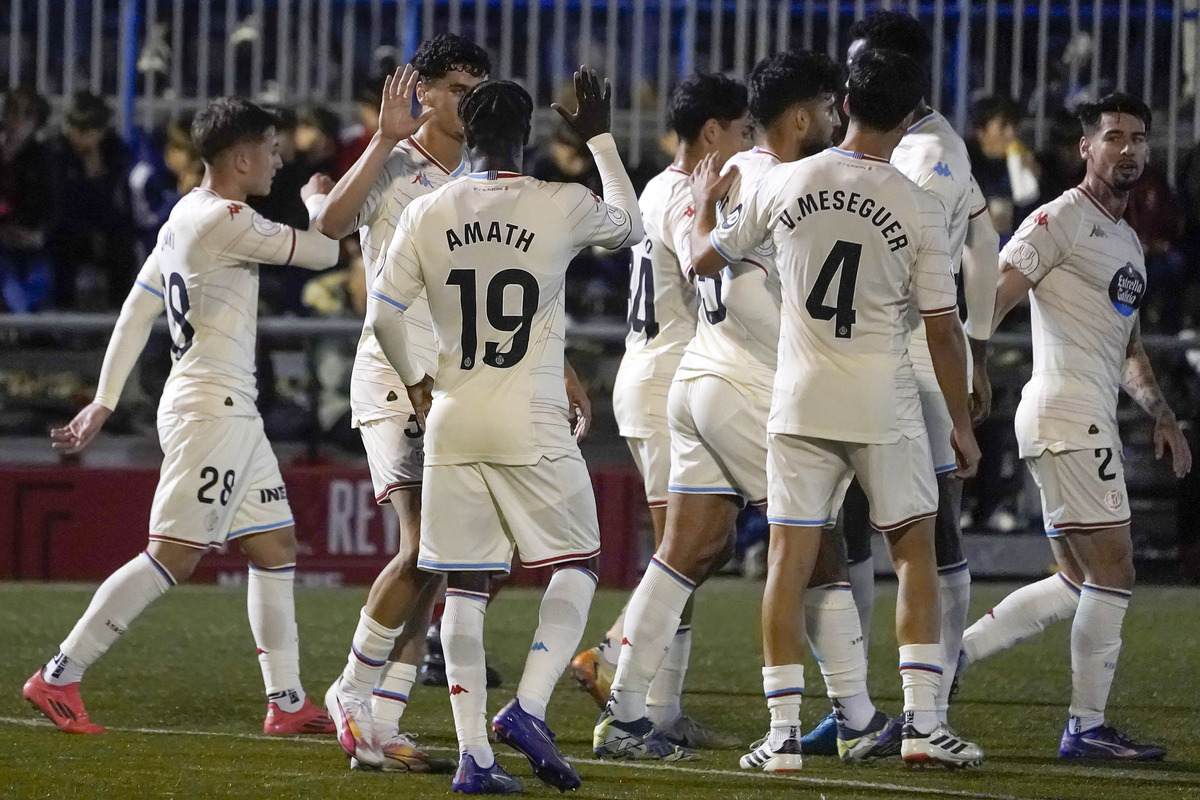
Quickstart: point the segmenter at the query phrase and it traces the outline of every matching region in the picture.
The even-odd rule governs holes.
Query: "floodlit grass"
[[[265,702],[242,592],[206,587],[177,588],[148,610],[121,643],[89,672],[83,691],[92,719],[111,728],[105,737],[67,736],[47,726],[19,697],[22,682],[51,655],[90,599],[94,586],[0,583],[0,797],[234,797],[431,796],[450,795],[448,777],[353,773],[331,738],[271,739],[260,734]],[[1044,797],[1101,799],[1200,798],[1200,617],[1200,590],[1144,587],[1134,595],[1109,714],[1111,722],[1170,748],[1163,765],[1084,765],[1060,762],[1055,755],[1069,696],[1068,624],[971,670],[951,713],[956,728],[982,745],[988,757],[983,767],[965,772],[909,772],[897,762],[866,768],[849,768],[830,758],[809,757],[802,772],[786,778],[739,771],[740,751],[712,752],[679,768],[655,765],[624,766],[593,761],[589,746],[597,709],[565,678],[550,708],[550,723],[585,778],[580,798],[771,798]],[[765,732],[768,720],[761,690],[757,584],[722,579],[703,588],[699,595],[686,707],[696,716],[751,743]],[[365,589],[296,590],[306,688],[318,701],[342,665]],[[538,591],[513,589],[504,592],[488,613],[488,650],[508,682],[488,698],[492,713],[510,699],[536,623]],[[875,617],[870,684],[881,707],[898,713],[900,693],[891,625],[894,591],[883,585]],[[417,687],[405,722],[425,746],[453,750],[455,733],[444,691]],[[604,590],[598,594],[584,643],[593,643],[619,609],[625,595]],[[818,669],[810,662],[803,718],[809,727],[827,711]],[[527,794],[550,796],[558,793],[533,779],[523,759],[502,755],[509,770],[526,780]],[[975,588],[973,619],[1013,587],[986,583]]]

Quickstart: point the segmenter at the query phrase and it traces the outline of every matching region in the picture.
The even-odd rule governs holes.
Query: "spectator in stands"
[[[137,235],[135,246],[135,260],[140,263],[147,257],[155,245],[159,229],[180,197],[199,184],[203,174],[203,167],[193,147],[190,135],[190,120],[177,120],[139,139],[138,160],[130,172],[130,195],[133,220]]]
[[[86,91],[76,93],[61,134],[52,144],[48,173],[54,213],[50,243],[55,261],[56,306],[66,309],[119,308],[133,281],[135,269],[132,252],[133,229],[129,197],[129,156],[126,147],[110,125],[112,113],[103,99]]]
[[[9,91],[5,98],[3,116],[0,126],[0,296],[9,311],[20,313],[35,311],[49,303],[51,298],[52,263],[44,251],[51,217],[51,203],[46,180],[46,150],[38,136],[49,116],[49,106],[45,99],[29,89],[17,88]]]
[[[342,143],[337,156],[337,173],[342,176],[363,153],[378,128],[379,120],[379,112],[382,100],[382,78],[373,78],[368,82],[368,86],[358,92],[355,97],[358,122],[343,132],[341,138]]]
[[[1130,192],[1125,218],[1137,234],[1143,248],[1147,273],[1147,288],[1141,311],[1146,328],[1154,332],[1174,335],[1180,331],[1185,308],[1184,299],[1190,281],[1195,280],[1195,269],[1189,264],[1185,264],[1179,245],[1183,235],[1184,217],[1164,173],[1152,164],[1147,164],[1141,178]]]
[[[1080,128],[1077,116],[1064,110],[1057,113],[1048,119],[1046,147],[1038,153],[1041,196],[1047,201],[1057,197],[1081,183],[1086,171],[1086,166],[1080,153]]]
[[[1008,97],[997,96],[981,99],[976,105],[972,118],[972,132],[966,143],[972,166],[972,171],[988,204],[993,222],[1003,241],[1009,237],[1028,211],[1036,205],[1039,195],[1032,155],[1017,138],[1017,130],[1023,116],[1020,107]]]
[[[305,164],[311,174],[319,172],[326,174],[336,181],[340,175],[338,168],[340,120],[336,114],[321,106],[310,106],[300,115],[295,132],[295,140],[297,151],[297,160]]]

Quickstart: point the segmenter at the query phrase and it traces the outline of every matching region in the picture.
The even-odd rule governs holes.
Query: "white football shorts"
[[[428,571],[510,571],[515,548],[525,566],[534,568],[590,558],[599,554],[600,544],[596,505],[590,476],[582,456],[578,453],[553,459],[543,458],[534,465],[511,466],[481,463],[426,466],[422,491],[422,517],[418,567]]]
[[[643,479],[647,502],[650,507],[665,507],[667,500],[668,484],[671,468],[671,438],[668,430],[664,430],[645,437],[626,437],[626,441],[639,472]]]
[[[149,539],[204,549],[237,538],[294,525],[294,521],[276,457],[266,437],[261,417],[217,417],[201,419],[182,419],[176,414],[161,415],[158,430],[164,456],[151,511]]]
[[[684,494],[732,494],[751,504],[763,503],[767,496],[767,448],[766,431],[771,399],[770,393],[756,393],[712,374],[673,382],[668,405],[668,416],[671,428],[671,470],[669,491]]]
[[[1066,534],[1129,525],[1131,517],[1120,449],[1105,447],[1092,450],[1076,450],[1057,453],[1045,451],[1039,456],[1024,459],[1040,490],[1045,533],[1052,538]]]
[[[901,437],[896,443],[880,444],[843,443],[831,440],[771,433],[768,438],[768,521],[773,524],[800,526],[823,526],[835,522],[851,478],[857,475],[869,502],[872,527],[887,533],[937,513],[938,492],[926,435],[913,438]]]
[[[391,493],[400,489],[419,487],[422,482],[424,459],[423,443],[424,431],[418,424],[415,414],[390,416],[362,423],[358,428],[364,444],[376,501],[380,505],[386,504]]]

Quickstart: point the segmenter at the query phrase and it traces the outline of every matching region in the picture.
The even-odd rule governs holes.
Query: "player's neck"
[[[856,152],[886,160],[890,160],[892,153],[902,137],[903,130],[885,132],[866,127],[851,119],[844,139],[839,149]]]
[[[470,161],[472,172],[509,172],[522,173],[523,161],[521,150],[519,149],[511,153],[502,155],[487,153],[477,149],[472,149],[468,154]]]
[[[246,202],[247,194],[237,182],[236,180],[222,174],[210,165],[206,165],[205,173],[199,188],[210,191],[224,199],[239,202]]]
[[[463,159],[463,142],[459,139],[448,135],[441,131],[432,124],[426,123],[411,138],[417,142],[419,146],[449,172],[453,172]]]
[[[788,130],[780,126],[772,126],[756,137],[756,146],[776,155],[781,161],[786,163],[798,160],[804,155],[803,148],[803,143],[794,129]]]
[[[1085,190],[1115,219],[1119,220],[1123,217],[1128,203],[1128,192],[1121,193],[1117,191],[1107,183],[1089,171],[1085,176],[1080,185]]]
[[[675,157],[671,165],[674,169],[691,174],[699,163],[708,153],[706,149],[698,143],[681,142],[677,148]]]

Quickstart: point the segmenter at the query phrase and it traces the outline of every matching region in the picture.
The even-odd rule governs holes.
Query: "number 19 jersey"
[[[594,245],[615,249],[626,245],[635,228],[629,215],[576,184],[547,183],[512,172],[474,173],[412,202],[401,215],[383,268],[370,292],[375,299],[405,309],[426,290],[438,346],[438,367],[426,437],[426,466],[480,463],[533,466],[542,458],[579,453],[570,431],[564,381],[564,289],[567,264],[581,248]]]
[[[952,313],[957,305],[948,249],[946,215],[940,202],[882,159],[831,147],[821,154],[773,169],[744,201],[741,215],[728,219],[711,234],[714,246],[727,258],[742,258],[771,235],[782,292],[781,336],[768,432],[868,444],[885,444],[925,434],[912,365],[907,354],[910,328],[905,316],[914,301],[924,316]]]

